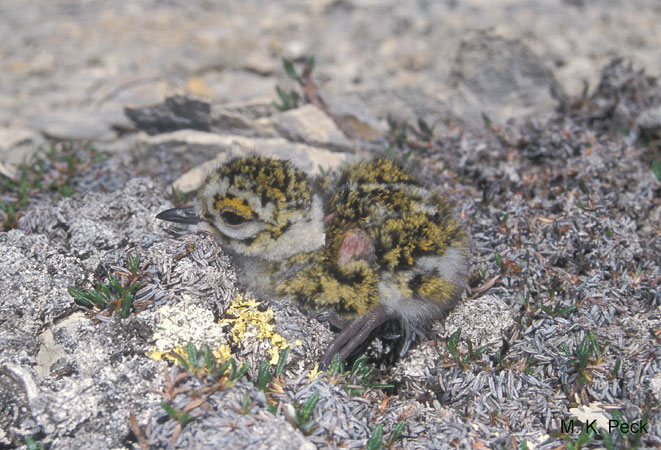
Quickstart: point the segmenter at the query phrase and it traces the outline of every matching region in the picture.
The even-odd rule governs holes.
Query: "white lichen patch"
[[[154,327],[154,336],[155,342],[154,351],[148,355],[153,359],[160,360],[168,353],[178,348],[183,348],[190,342],[198,347],[203,344],[207,344],[210,348],[218,350],[221,356],[229,356],[227,336],[227,326],[214,320],[213,312],[190,302],[185,294],[182,302],[164,305],[156,311],[156,323]]]

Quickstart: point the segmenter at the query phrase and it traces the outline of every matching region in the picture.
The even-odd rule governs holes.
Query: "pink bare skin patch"
[[[338,266],[342,266],[347,263],[353,260],[365,260],[370,261],[374,259],[374,248],[372,240],[365,232],[356,229],[352,229],[345,232],[339,251]]]

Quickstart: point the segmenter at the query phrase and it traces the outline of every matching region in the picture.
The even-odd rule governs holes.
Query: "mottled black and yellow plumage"
[[[197,210],[201,218],[209,224],[235,262],[240,280],[263,296],[276,295],[297,301],[308,310],[332,311],[352,321],[332,343],[323,360],[326,365],[336,352],[343,360],[368,337],[371,331],[389,319],[398,319],[406,336],[404,352],[415,335],[441,317],[455,305],[464,289],[467,270],[465,233],[454,217],[451,208],[442,195],[418,182],[411,174],[389,160],[381,159],[354,164],[343,170],[325,192],[314,191],[323,183],[313,182],[289,162],[259,157],[234,159],[210,175],[200,188]],[[178,220],[171,210],[168,220]]]

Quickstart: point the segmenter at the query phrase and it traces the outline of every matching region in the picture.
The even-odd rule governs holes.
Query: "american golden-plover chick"
[[[443,317],[458,301],[465,287],[468,268],[466,252],[466,236],[443,196],[418,182],[412,175],[389,160],[381,159],[353,164],[340,172],[326,193],[314,191],[317,184],[289,162],[261,157],[246,157],[232,160],[210,174],[200,188],[196,207],[170,209],[158,215],[160,219],[184,223],[207,222],[225,250],[230,254],[236,268],[239,281],[264,298],[274,295],[298,301],[306,310],[327,313],[330,322],[344,328],[330,344],[322,359],[322,366],[327,367],[335,354],[343,361],[364,344],[374,330],[386,322],[395,319],[400,325],[404,339],[401,355],[405,353],[412,341],[435,321]]]

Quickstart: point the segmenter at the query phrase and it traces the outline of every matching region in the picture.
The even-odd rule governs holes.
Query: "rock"
[[[0,173],[10,178],[15,179],[17,175],[16,166],[28,160],[41,149],[46,148],[46,140],[37,132],[28,128],[3,128],[0,128]]]
[[[67,110],[61,109],[36,113],[30,116],[29,123],[32,127],[38,130],[48,138],[56,140],[67,140],[104,141],[113,139],[115,135],[103,118],[104,113],[80,107],[75,109]]]
[[[248,101],[224,103],[220,105],[213,104],[212,109],[212,113],[218,109],[220,112],[225,111],[233,114],[237,114],[250,120],[255,120],[273,115],[276,111],[275,107],[273,105],[275,99],[271,96],[267,96],[265,97],[257,97]]]
[[[213,117],[214,127],[222,130],[226,130],[249,129],[251,126],[251,120],[239,113],[237,113],[222,107],[215,107],[213,110]]]
[[[366,141],[370,141],[378,138],[384,134],[387,130],[387,126],[384,121],[377,118],[364,102],[360,101],[355,95],[344,95],[342,96],[331,96],[325,99],[330,111],[335,115],[345,121],[356,134],[356,136]]]
[[[438,128],[451,119],[456,119],[446,98],[439,92],[428,92],[420,86],[406,86],[397,88],[381,88],[365,92],[356,91],[352,94],[362,103],[366,104],[375,116],[382,120],[389,117],[398,122],[407,122],[415,125],[418,118],[422,118],[430,125]]]
[[[445,327],[448,336],[453,333],[460,327],[462,331],[461,337],[470,339],[474,347],[501,342],[503,332],[514,323],[510,306],[498,296],[487,294],[475,300],[461,303],[449,314]]]
[[[211,108],[209,103],[177,95],[166,99],[164,103],[145,107],[125,107],[125,114],[135,123],[136,127],[152,135],[167,132],[184,129],[193,129],[207,131],[211,130],[212,121],[211,118]]]
[[[256,127],[262,135],[268,136],[279,135],[290,141],[303,143],[336,151],[354,151],[354,146],[329,116],[313,104],[307,104],[298,108],[293,109],[256,121]]]
[[[207,91],[205,96],[215,102],[228,102],[247,101],[256,97],[269,96],[276,98],[276,93],[275,89],[277,82],[274,77],[267,77],[253,71],[243,70],[237,70],[210,71],[199,78],[200,82],[205,86]]]
[[[641,136],[656,140],[661,139],[661,106],[657,106],[657,107],[646,110],[641,113],[636,120],[635,124]]]
[[[476,122],[480,121],[480,114],[484,113],[497,122],[502,123],[509,118],[519,118],[532,115],[547,116],[554,112],[564,95],[552,72],[541,58],[535,54],[520,39],[506,39],[493,33],[480,31],[472,34],[462,42],[456,55],[450,82],[455,91],[450,100],[458,117],[467,117]]]
[[[638,117],[635,122],[635,128],[637,133],[633,133],[638,137],[642,144],[647,149],[642,156],[643,160],[647,162],[650,166],[661,161],[661,106],[660,106],[643,111]]]

